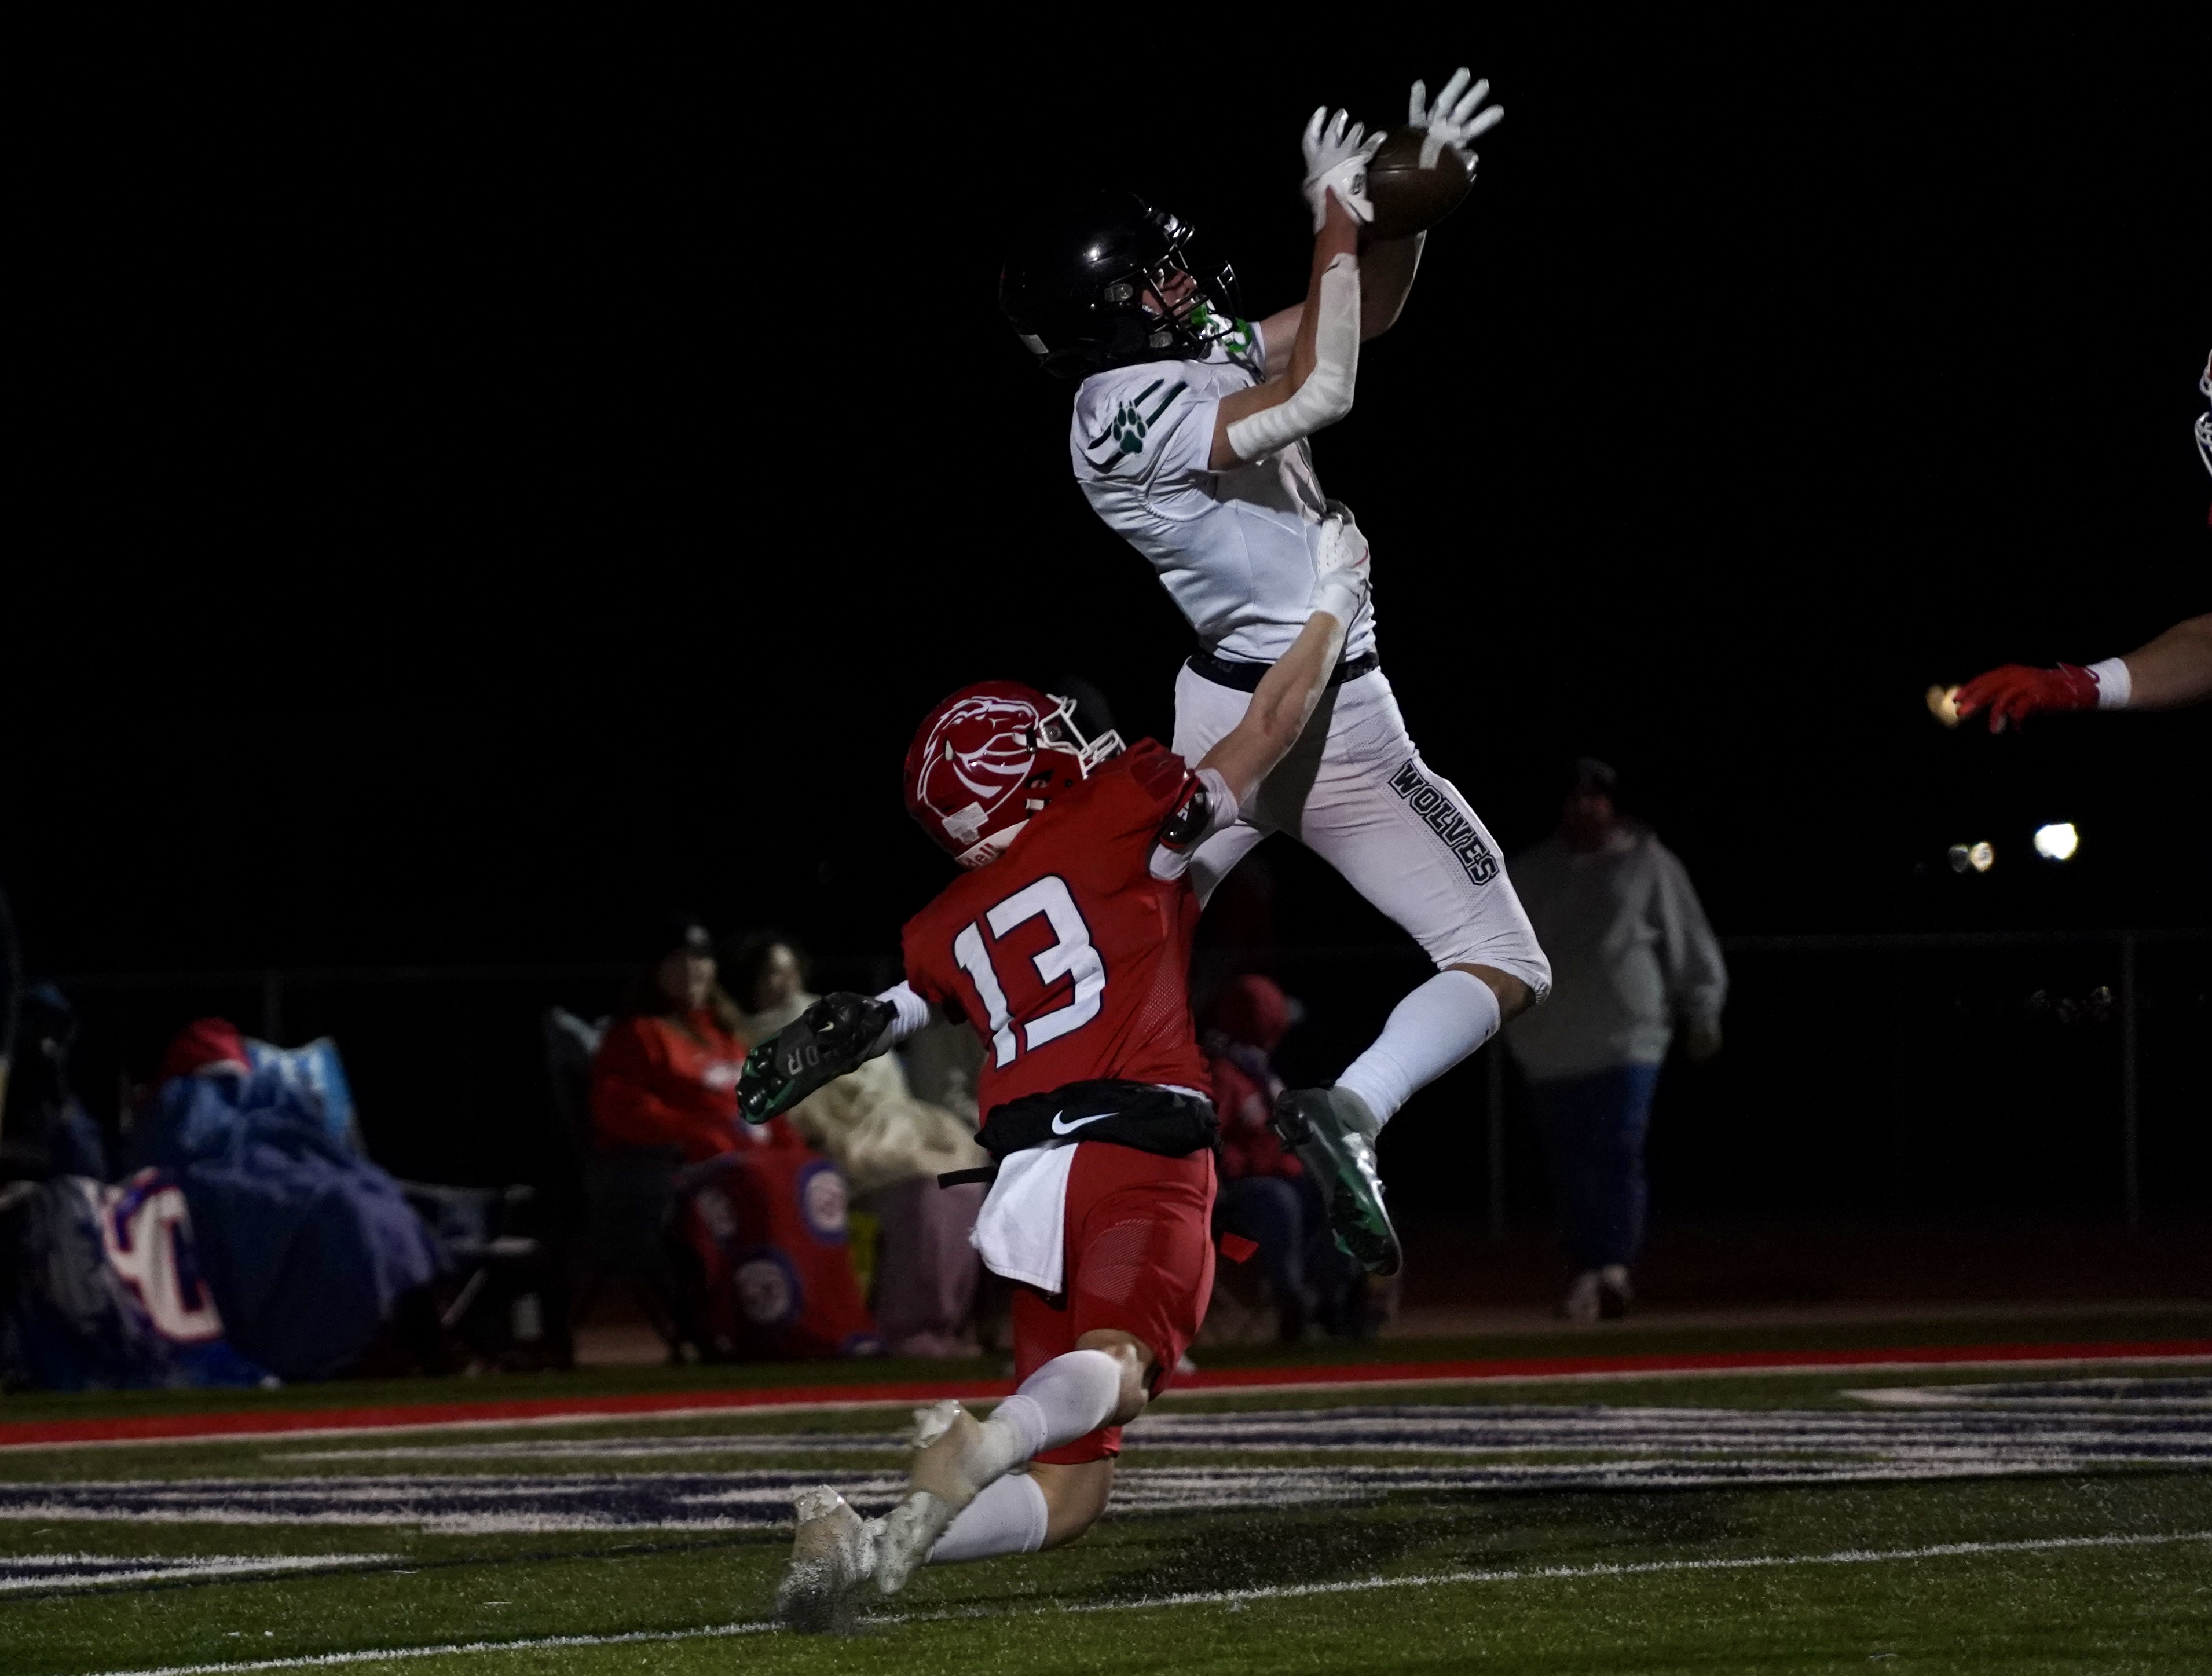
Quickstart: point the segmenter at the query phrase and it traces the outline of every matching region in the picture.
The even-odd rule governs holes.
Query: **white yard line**
[[[1171,1387],[1152,1400],[1161,1402],[1326,1394],[1335,1392],[1433,1390],[1459,1386],[1618,1384],[1621,1381],[1680,1379],[1766,1379],[1843,1374],[2044,1372],[2055,1368],[2212,1367],[2212,1356],[2061,1356],[2022,1362],[2008,1357],[1966,1362],[1820,1362],[1741,1368],[1654,1368],[1558,1374],[1450,1374],[1430,1379],[1307,1380],[1269,1385],[1217,1385],[1186,1389]],[[787,1414],[849,1414],[872,1408],[914,1408],[912,1397],[841,1398],[817,1401],[706,1405],[629,1414],[532,1414],[517,1418],[418,1421],[368,1426],[307,1426],[284,1430],[205,1432],[179,1437],[101,1437],[30,1443],[0,1443],[0,1454],[61,1449],[152,1449],[182,1444],[282,1444],[326,1437],[384,1437],[431,1431],[507,1431],[547,1426],[651,1425],[671,1420],[741,1419]],[[963,1398],[969,1403],[996,1403],[1005,1393]]]
[[[48,1593],[153,1582],[198,1581],[220,1577],[244,1577],[396,1563],[401,1557],[391,1554],[347,1554],[313,1556],[122,1557],[82,1554],[0,1556],[0,1592]],[[27,1575],[7,1576],[10,1570],[21,1570]]]
[[[1153,1399],[1158,1402],[1383,1389],[1400,1390],[1452,1387],[1637,1382],[1698,1379],[1911,1372],[1923,1374],[1996,1369],[2043,1370],[2094,1366],[2212,1366],[2212,1355],[1948,1361],[1843,1362],[1789,1365],[1583,1371],[1546,1374],[1495,1374],[1364,1381],[1333,1381],[1192,1388],[1171,1388]]]
[[[1850,1550],[1809,1555],[1767,1555],[1727,1558],[1462,1571],[1146,1597],[1131,1600],[1049,1606],[990,1615],[967,1611],[862,1619],[870,1627],[991,1618],[1011,1618],[1224,1605],[1396,1589],[1812,1565],[1838,1565],[2086,1549],[2118,1549],[2212,1541],[2212,1530],[1942,1544],[1899,1550]],[[232,1676],[235,1673],[303,1669],[452,1655],[670,1642],[763,1633],[779,1627],[770,1619],[689,1630],[532,1638],[359,1651],[260,1661],[211,1663],[112,1673],[111,1676]]]

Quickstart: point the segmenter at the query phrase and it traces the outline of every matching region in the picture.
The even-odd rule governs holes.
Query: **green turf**
[[[1825,1670],[1893,1652],[1899,1669],[2182,1671],[2212,1643],[2212,1545],[1966,1556],[1858,1564],[1503,1580],[1284,1600],[1066,1614],[1063,1606],[1133,1603],[1163,1594],[1472,1570],[1516,1572],[2202,1527],[2212,1512],[2202,1477],[2142,1474],[1990,1484],[1890,1485],[1819,1490],[1555,1495],[1339,1509],[1111,1520],[1082,1545],[1053,1555],[923,1572],[897,1605],[911,1621],[826,1643],[773,1634],[500,1654],[492,1670],[997,1671],[1183,1670]],[[243,1529],[219,1533],[222,1552],[392,1551],[400,1564],[352,1575],[149,1588],[9,1603],[4,1668],[60,1673],[525,1637],[690,1630],[760,1617],[781,1561],[781,1539],[606,1543],[589,1538],[425,1538],[391,1530],[318,1533]],[[71,1548],[140,1554],[204,1551],[205,1534],[181,1529],[81,1527],[66,1533]],[[401,1668],[488,1667],[477,1655]]]
[[[2212,1473],[2134,1468],[2091,1475],[1680,1491],[1401,1493],[1357,1505],[1115,1516],[1062,1552],[922,1572],[881,1622],[850,1639],[807,1641],[775,1631],[701,1635],[764,1618],[788,1540],[776,1533],[616,1532],[460,1536],[398,1525],[291,1526],[0,1521],[0,1554],[391,1556],[340,1573],[111,1586],[94,1592],[0,1594],[0,1673],[88,1673],[566,1636],[647,1635],[649,1641],[568,1647],[540,1646],[346,1666],[348,1671],[592,1672],[1245,1672],[1490,1670],[1522,1672],[2212,1672],[2212,1542],[1695,1570],[1704,1561],[1806,1558],[1842,1552],[2212,1531]],[[0,1453],[0,1479],[15,1482],[396,1473],[701,1472],[814,1462],[841,1472],[890,1467],[896,1456],[790,1451],[617,1460],[299,1459],[350,1448],[892,1430],[896,1416],[871,1410],[795,1414],[745,1413],[504,1430]],[[1176,1412],[1390,1401],[1850,1408],[1856,1386],[1984,1381],[2004,1375],[1933,1368],[1856,1376],[1832,1373],[1184,1399]],[[1503,1576],[1313,1595],[1159,1605],[1163,1597],[1467,1572]],[[1206,1454],[1133,1449],[1129,1465],[1203,1465]],[[485,1382],[404,1388],[421,1397],[495,1394]],[[1409,1357],[1469,1353],[1425,1345],[1389,1347]],[[2198,1318],[2126,1336],[2203,1331]],[[2038,1325],[2037,1338],[2116,1336]]]

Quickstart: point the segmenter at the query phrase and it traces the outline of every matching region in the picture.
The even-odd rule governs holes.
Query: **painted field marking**
[[[308,1556],[123,1556],[74,1553],[67,1554],[0,1556],[0,1593],[49,1593],[148,1582],[252,1577],[333,1569],[346,1569],[396,1563],[401,1557],[391,1554],[345,1554]]]
[[[968,1379],[755,1388],[717,1393],[655,1393],[594,1398],[544,1398],[402,1405],[0,1423],[0,1451],[189,1443],[275,1436],[305,1438],[374,1435],[431,1429],[463,1430],[702,1418],[741,1412],[838,1412],[940,1400],[993,1401],[1011,1393],[1012,1381]],[[1493,1384],[1694,1377],[1907,1372],[1929,1369],[2043,1370],[2078,1367],[2212,1363],[2212,1339],[1894,1348],[1860,1351],[1745,1351],[1456,1360],[1206,1370],[1179,1379],[1160,1400]]]
[[[1164,1595],[1121,1601],[1052,1606],[991,1614],[966,1610],[862,1618],[867,1627],[884,1628],[924,1623],[1018,1618],[1233,1604],[1396,1589],[1818,1565],[1837,1565],[2088,1549],[2118,1549],[2212,1541],[2212,1530],[1944,1544],[1897,1550],[1848,1550],[1813,1555],[1765,1555],[1727,1558],[1459,1571]],[[780,1627],[773,1619],[750,1621],[686,1630],[545,1637],[356,1651],[259,1661],[185,1665],[112,1673],[108,1676],[233,1676],[236,1673],[396,1661],[440,1656],[645,1643],[735,1637],[773,1631]]]
[[[1151,1415],[1130,1425],[1111,1510],[1115,1515],[1365,1501],[1399,1492],[1474,1494],[1499,1491],[1623,1491],[1927,1480],[2126,1470],[2212,1468],[2212,1414],[2160,1412],[2118,1400],[2097,1413],[1966,1406],[1923,1410],[1736,1410],[1506,1404],[1374,1406]],[[210,1477],[0,1485],[0,1521],[408,1527],[452,1534],[787,1528],[791,1497],[827,1481],[864,1512],[889,1509],[906,1488],[902,1469],[792,1461],[782,1465],[584,1473],[441,1473],[258,1478]],[[440,1466],[457,1454],[532,1465],[550,1456],[628,1459],[665,1448],[696,1455],[720,1440],[687,1437],[482,1442],[324,1452],[339,1457],[423,1455]],[[1194,1451],[1230,1457],[1207,1464],[1155,1465],[1158,1457]],[[892,1456],[902,1438],[831,1436]],[[768,1438],[795,1457],[809,1453],[810,1433]],[[1322,1464],[1281,1456],[1337,1455]]]

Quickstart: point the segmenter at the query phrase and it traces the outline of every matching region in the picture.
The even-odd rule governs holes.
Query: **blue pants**
[[[1528,1082],[1525,1093],[1545,1150],[1549,1178],[1571,1255],[1580,1271],[1633,1263],[1643,1243],[1647,1204],[1644,1152],[1659,1066],[1632,1064],[1577,1078]]]
[[[1243,1177],[1221,1182],[1216,1222],[1222,1229],[1252,1240],[1259,1246],[1257,1259],[1279,1303],[1295,1304],[1299,1320],[1311,1315],[1331,1334],[1352,1336],[1362,1329],[1358,1301],[1364,1295],[1364,1278],[1357,1265],[1336,1248],[1324,1199],[1310,1171],[1297,1178]]]

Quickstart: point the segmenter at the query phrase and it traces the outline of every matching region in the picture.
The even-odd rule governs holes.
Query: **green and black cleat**
[[[1398,1272],[1403,1254],[1387,1211],[1371,1141],[1348,1096],[1327,1089],[1285,1090],[1277,1100],[1271,1124],[1278,1136],[1316,1172],[1328,1205],[1333,1230],[1339,1246],[1370,1272],[1386,1276]]]
[[[738,1109],[747,1123],[762,1124],[793,1107],[829,1082],[848,1072],[890,1046],[896,1017],[896,1009],[881,999],[840,991],[820,998],[778,1033],[750,1051],[739,1074]]]

